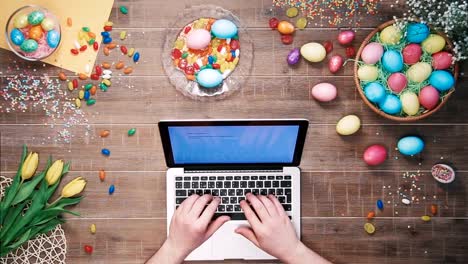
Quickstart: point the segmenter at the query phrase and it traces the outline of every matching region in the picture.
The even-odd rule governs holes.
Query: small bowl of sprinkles
[[[14,53],[23,59],[31,61],[36,61],[44,59],[51,55],[59,46],[61,38],[61,29],[59,21],[55,15],[46,9],[42,7],[34,5],[27,5],[16,10],[9,18],[6,24],[5,32],[8,45]]]
[[[222,98],[236,90],[238,90],[249,74],[252,63],[253,44],[237,18],[230,12],[219,7],[211,6],[200,6],[185,10],[179,17],[173,26],[167,30],[162,58],[164,68],[172,83],[180,92],[194,99],[201,100],[205,98]]]

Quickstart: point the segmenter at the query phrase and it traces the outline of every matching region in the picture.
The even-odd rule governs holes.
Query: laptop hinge
[[[210,169],[206,170],[200,169],[184,169],[184,173],[256,173],[260,172],[265,173],[269,173],[273,172],[276,173],[280,173],[284,170],[280,169]]]

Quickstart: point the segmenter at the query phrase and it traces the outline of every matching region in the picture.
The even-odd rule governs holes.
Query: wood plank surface
[[[279,34],[268,28],[268,20],[273,14],[284,20],[284,10],[272,8],[270,0],[186,0],[180,1],[116,0],[110,18],[114,23],[113,37],[117,39],[120,30],[126,30],[129,36],[122,44],[139,49],[142,56],[132,75],[127,76],[115,71],[109,92],[98,92],[96,105],[83,107],[87,121],[69,128],[62,119],[47,116],[42,109],[29,107],[25,112],[17,110],[6,112],[10,102],[0,98],[0,174],[11,177],[16,169],[22,143],[41,154],[41,167],[49,154],[72,162],[71,171],[64,182],[76,176],[84,176],[88,181],[83,202],[74,208],[82,217],[66,216],[69,221],[64,225],[67,237],[67,263],[142,263],[158,249],[166,237],[166,168],[156,122],[163,119],[216,118],[308,118],[310,123],[301,165],[301,181],[302,241],[335,263],[467,263],[468,207],[468,146],[468,103],[468,80],[466,76],[467,63],[461,63],[462,73],[458,81],[456,92],[439,112],[424,120],[409,124],[397,123],[382,118],[367,108],[356,91],[351,61],[335,75],[329,73],[326,62],[313,64],[303,61],[291,69],[284,61],[290,49],[311,41],[334,40],[334,54],[345,54],[345,48],[335,40],[339,31],[317,20],[311,22],[305,30],[296,32],[294,43],[289,46],[281,44]],[[185,9],[207,4],[218,5],[233,12],[242,22],[241,44],[251,41],[254,47],[252,67],[241,90],[224,100],[201,102],[184,97],[169,82],[162,65],[164,39],[179,15]],[[38,78],[45,75],[56,78],[60,69],[48,65],[21,61],[10,52],[0,50],[0,88],[6,87],[10,79],[22,73]],[[340,26],[357,29],[355,49],[376,25],[404,13],[403,3],[385,0],[380,3],[378,15],[360,17],[360,24],[349,24]],[[415,157],[404,157],[395,149],[398,138],[411,134],[421,135],[427,144],[424,153]],[[376,143],[387,145],[390,157],[382,166],[367,167],[361,158],[366,147]],[[457,180],[449,185],[438,185],[430,174],[431,165],[447,161],[457,169]],[[319,82],[330,82],[338,87],[338,98],[329,104],[317,103],[310,95],[311,88]],[[364,125],[357,134],[347,137],[336,135],[335,124],[343,115],[357,114]],[[368,236],[363,229],[367,212],[374,209],[377,198],[385,201],[385,208],[374,221],[378,232]],[[97,62],[130,61],[116,50],[108,57],[99,52]],[[424,224],[419,217],[426,214],[433,203],[440,209],[430,222]],[[74,135],[70,144],[58,140],[57,133],[68,128]],[[400,192],[415,199],[410,206],[402,205]],[[94,253],[90,256],[83,252],[83,244],[94,245]],[[70,100],[77,95],[66,90],[66,83],[62,83],[65,94],[64,100]],[[102,128],[112,131],[108,138],[102,139],[97,135]],[[107,171],[106,181],[101,183],[97,175],[100,168]],[[117,10],[121,4],[129,7],[129,15],[123,15]],[[91,235],[88,230],[90,223],[97,224],[97,235]],[[111,150],[111,157],[101,156],[100,150],[105,147]],[[116,186],[116,192],[110,197],[107,192],[110,183]],[[136,136],[128,137],[125,133],[132,127],[137,129]],[[246,261],[232,260],[225,263],[246,263]],[[417,175],[415,182],[407,175]],[[75,74],[67,71],[70,78]]]

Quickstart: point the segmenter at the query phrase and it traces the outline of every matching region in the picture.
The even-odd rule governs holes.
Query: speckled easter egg
[[[447,71],[443,70],[436,70],[430,75],[429,80],[430,85],[431,85],[441,92],[446,91],[453,87],[455,83],[455,80],[452,74]]]
[[[54,29],[55,25],[54,21],[52,20],[54,19],[48,18],[47,17],[41,22],[41,26],[44,31],[49,31],[53,29]]]
[[[37,25],[41,23],[45,17],[44,13],[41,11],[37,10],[32,12],[28,15],[28,20],[29,24],[33,25]]]
[[[335,73],[339,71],[342,68],[343,64],[344,61],[342,56],[338,55],[333,55],[329,60],[328,67],[331,73]]]
[[[23,28],[27,26],[28,24],[28,16],[25,14],[20,14],[22,15],[17,15],[14,19],[14,27],[17,28]]]
[[[218,70],[212,69],[202,69],[198,74],[196,78],[197,82],[203,87],[208,88],[214,88],[218,86],[222,83],[223,79],[222,75]]]
[[[370,42],[372,43],[367,44],[362,51],[361,55],[361,59],[367,64],[374,64],[378,62],[381,58],[384,52],[383,46],[379,43],[375,42]]]
[[[327,83],[319,83],[312,88],[311,93],[312,97],[317,100],[321,102],[327,102],[331,101],[336,98],[337,94],[337,90],[335,86],[333,84]]]
[[[56,30],[52,30],[48,32],[47,33],[47,44],[52,48],[56,48],[58,45],[60,41],[60,35]]]
[[[402,51],[404,64],[405,63],[411,65],[416,63],[419,62],[422,54],[422,50],[420,46],[421,45],[415,44],[413,44],[415,43],[407,45]]]
[[[409,116],[413,116],[417,114],[419,110],[420,106],[418,97],[415,93],[411,92],[404,92],[400,97],[400,98],[402,105],[403,112],[407,114]]]
[[[385,51],[382,57],[382,64],[385,70],[390,73],[397,72],[401,71],[403,68],[403,58],[400,52],[395,50],[389,50]]]
[[[222,39],[227,39],[232,38],[237,35],[238,31],[238,29],[236,25],[231,21],[226,19],[219,19],[214,22],[211,27],[211,33],[216,37]]]
[[[33,39],[27,39],[22,43],[20,47],[22,51],[29,53],[32,52],[36,51],[38,47],[38,43]]]
[[[196,50],[202,50],[206,48],[209,44],[211,40],[211,37],[210,32],[204,29],[195,29],[190,31],[186,38],[187,42],[186,43],[188,48]]]
[[[407,30],[406,37],[408,41],[408,42],[415,43],[420,43],[424,41],[429,35],[430,31],[428,26],[426,24],[422,23],[411,23],[407,26]]]
[[[358,72],[358,78],[362,81],[375,81],[378,77],[378,69],[376,66],[372,65],[363,65],[359,67]]]
[[[432,68],[428,63],[424,62],[418,62],[410,67],[407,71],[406,75],[410,81],[418,83],[425,81],[431,74],[432,70]]]
[[[341,31],[338,36],[338,42],[342,45],[347,45],[351,43],[354,40],[355,36],[355,32],[351,30],[344,30],[346,31]]]
[[[400,139],[397,144],[398,149],[401,154],[409,156],[415,155],[420,153],[424,148],[424,144],[423,140],[419,137],[413,136],[408,136]]]
[[[19,29],[15,28],[10,32],[10,40],[16,45],[21,45],[25,39],[24,35],[23,34]]]
[[[42,29],[40,25],[38,25],[30,28],[28,35],[30,39],[34,39],[34,40],[38,41],[42,38],[43,34],[43,33]]]
[[[287,59],[287,63],[290,65],[294,65],[298,63],[300,59],[300,52],[299,48],[293,48],[288,54]]]
[[[445,39],[441,36],[437,34],[431,34],[421,43],[423,50],[431,54],[437,53],[438,52],[442,50],[445,46]]]
[[[371,83],[366,84],[364,88],[364,93],[366,97],[370,102],[378,104],[382,102],[385,98],[386,96],[386,92],[384,86],[379,83],[375,82],[371,82]]]
[[[394,45],[399,43],[402,37],[402,33],[401,32],[396,26],[392,25],[390,25],[382,30],[380,33],[380,39],[382,43],[390,45]]]
[[[408,82],[406,76],[403,74],[398,72],[390,75],[387,80],[388,87],[394,92],[396,93],[400,93],[407,85]]]
[[[361,123],[359,117],[355,115],[347,115],[339,120],[336,126],[336,130],[338,134],[343,135],[351,135],[355,133],[359,130]]]
[[[314,42],[310,42],[302,46],[300,50],[301,55],[307,60],[311,62],[318,62],[322,61],[325,57],[326,55],[326,51],[324,47],[319,43]]]
[[[432,86],[429,85],[421,89],[420,93],[419,94],[419,101],[422,106],[427,109],[430,110],[434,109],[438,104],[439,103],[440,95],[437,89],[436,89]]]
[[[393,115],[398,114],[401,112],[402,106],[400,99],[395,95],[391,94],[387,94],[387,95],[383,101],[379,104],[379,106],[381,109],[383,111],[388,114]]]
[[[453,62],[453,57],[451,53],[445,51],[441,51],[432,55],[432,67],[437,70],[449,69]]]

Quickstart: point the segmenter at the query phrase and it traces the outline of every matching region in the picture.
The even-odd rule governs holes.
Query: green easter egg
[[[41,23],[45,17],[44,13],[40,11],[34,11],[30,13],[28,17],[28,22],[32,25],[37,25]]]
[[[20,47],[23,51],[28,53],[36,51],[38,47],[38,43],[33,39],[28,39],[24,41]]]

